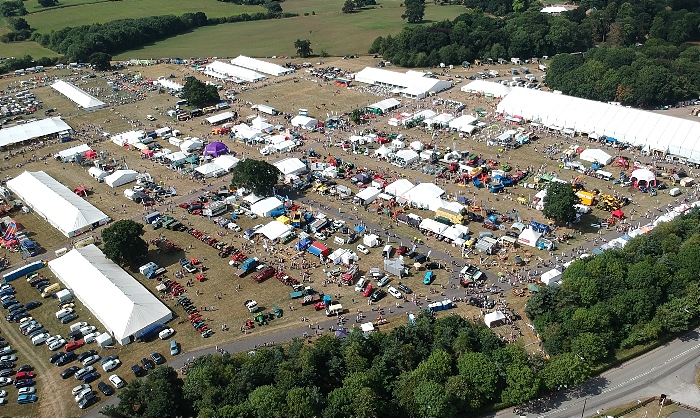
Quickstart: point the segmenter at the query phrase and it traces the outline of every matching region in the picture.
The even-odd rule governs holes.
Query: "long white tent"
[[[281,76],[295,71],[290,68],[286,68],[276,64],[241,55],[230,61],[233,65],[273,76]]]
[[[475,80],[463,86],[462,86],[460,90],[467,93],[480,93],[485,95],[489,95],[495,97],[504,97],[511,92],[511,88],[502,84],[497,83],[489,81],[481,80]]]
[[[517,115],[545,126],[570,129],[576,132],[614,138],[621,142],[655,151],[665,152],[700,161],[700,122],[673,117],[660,113],[614,105],[558,94],[523,88],[515,88],[497,105],[497,110],[511,116]]]
[[[267,77],[255,71],[219,61],[214,61],[204,67],[206,71],[218,74],[228,78],[249,82],[257,82],[266,79]]]
[[[67,237],[73,237],[89,230],[96,226],[103,225],[111,221],[110,217],[44,172],[43,171],[33,172],[26,171],[7,182],[8,188],[31,208]]]
[[[48,136],[61,133],[68,133],[72,132],[72,128],[59,117],[52,117],[25,124],[2,129],[0,131],[0,147],[22,142],[29,140]]]
[[[75,295],[104,326],[107,330],[122,346],[135,340],[143,330],[156,323],[164,323],[172,319],[173,314],[158,298],[151,293],[133,277],[112,261],[106,258],[99,248],[92,244],[82,248],[76,248],[64,255],[47,263],[49,268],[66,287],[72,290]]]
[[[185,87],[181,84],[171,80],[163,77],[159,77],[156,83],[167,89],[177,91],[182,91]]]
[[[396,72],[378,68],[366,67],[355,75],[355,81],[358,82],[386,87],[395,89],[400,94],[405,97],[417,99],[421,99],[432,93],[437,93],[452,87],[451,82],[428,77],[422,73],[414,71],[403,73]]]
[[[100,100],[74,85],[62,80],[58,80],[53,83],[51,87],[68,98],[80,107],[88,111],[100,109],[106,107],[106,104]]]

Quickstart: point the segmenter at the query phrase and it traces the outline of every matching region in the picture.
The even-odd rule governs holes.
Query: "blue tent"
[[[361,234],[362,233],[363,233],[366,228],[364,225],[356,225],[353,230]]]

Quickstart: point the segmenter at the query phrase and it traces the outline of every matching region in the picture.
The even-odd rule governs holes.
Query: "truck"
[[[284,208],[280,208],[280,209],[273,210],[269,212],[270,217],[275,218],[276,218],[285,214],[286,210]]]
[[[264,268],[260,271],[253,277],[253,281],[257,282],[255,283],[260,283],[265,280],[271,277],[275,274],[275,270],[273,267],[269,266]]]
[[[137,338],[139,340],[142,342],[146,342],[156,338],[161,330],[165,329],[165,325],[161,323],[158,323],[151,325],[140,332]]]
[[[222,201],[216,201],[209,203],[202,211],[203,216],[217,216],[222,214],[227,211],[228,204]]]
[[[254,270],[258,263],[258,259],[253,257],[249,257],[241,264],[241,268],[237,271],[237,275],[238,277],[242,277],[251,272]]]
[[[462,213],[445,208],[440,208],[435,211],[435,220],[442,223],[450,225],[455,224],[464,224],[465,219]]]
[[[326,310],[326,315],[329,316],[339,315],[343,312],[343,308],[341,304],[331,304]]]
[[[38,245],[32,240],[28,238],[24,237],[19,240],[20,246],[23,252],[27,253],[30,256],[35,256],[39,254],[40,249]]]
[[[321,230],[327,226],[329,222],[326,218],[321,218],[323,219],[318,219],[311,223],[310,228],[311,232],[317,232]]]
[[[146,215],[144,215],[144,220],[147,224],[151,224],[152,225],[154,221],[161,217],[161,215],[159,212],[155,211],[156,212],[152,212]]]

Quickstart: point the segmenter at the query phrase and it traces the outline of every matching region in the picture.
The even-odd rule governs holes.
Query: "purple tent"
[[[225,144],[221,142],[212,142],[205,147],[203,155],[206,156],[210,156],[217,157],[221,155],[228,154],[229,150]]]

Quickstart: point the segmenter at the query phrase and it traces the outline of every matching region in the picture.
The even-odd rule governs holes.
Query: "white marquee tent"
[[[71,290],[75,295],[105,327],[120,344],[125,345],[133,341],[141,331],[154,324],[166,322],[172,318],[172,313],[162,302],[135,279],[115,263],[105,257],[98,247],[92,244],[82,248],[77,248],[60,257],[49,262],[49,268],[64,285]]]
[[[68,98],[81,108],[88,111],[100,109],[106,107],[106,104],[72,84],[62,80],[58,80],[53,83],[51,87]]]
[[[460,91],[468,93],[480,93],[486,95],[491,95],[495,97],[504,97],[511,92],[511,88],[502,84],[497,83],[483,80],[474,80],[468,84],[461,87]]]
[[[216,125],[233,120],[235,116],[233,112],[223,112],[216,115],[214,115],[205,119],[210,125]]]
[[[169,79],[163,77],[159,77],[156,83],[163,87],[167,89],[176,91],[180,91],[184,89],[183,85]]]
[[[125,132],[115,135],[111,137],[111,141],[119,146],[123,146],[127,145],[134,144],[141,141],[145,136],[145,131],[141,130],[136,131],[132,130],[132,131]]]
[[[411,203],[417,207],[426,208],[433,211],[443,206],[443,202],[440,197],[445,194],[445,191],[432,183],[423,182],[419,184],[401,195],[401,198]]]
[[[518,243],[530,246],[531,247],[536,247],[538,241],[542,234],[530,228],[525,228],[521,233],[518,238]]]
[[[131,182],[135,181],[138,175],[138,171],[132,170],[127,169],[125,170],[117,170],[113,173],[104,178],[104,182],[108,185],[113,188],[118,187]]]
[[[270,216],[270,212],[285,207],[282,201],[275,197],[267,197],[269,198],[262,199],[251,205],[250,211],[261,217],[265,217]]]
[[[94,226],[106,224],[112,219],[81,197],[42,171],[36,172],[25,172],[7,182],[7,187],[37,213],[67,237],[72,237],[89,230]]]
[[[265,225],[257,230],[254,234],[260,234],[264,235],[267,239],[273,240],[277,239],[283,236],[294,229],[291,225],[287,225],[282,222],[274,220]]]
[[[368,204],[374,201],[378,197],[381,192],[381,190],[375,187],[369,187],[360,190],[355,196],[363,205]]]
[[[201,174],[206,178],[215,177],[220,175],[226,172],[224,169],[217,164],[213,162],[201,165],[195,168],[195,171]]]
[[[580,159],[586,161],[593,163],[597,163],[600,165],[607,165],[611,163],[613,158],[611,155],[600,149],[592,149],[588,148],[588,149],[583,150],[579,156]]]
[[[502,321],[506,319],[506,316],[500,311],[496,311],[489,313],[484,316],[484,321],[486,325],[490,328],[494,325],[499,325]]]
[[[222,155],[215,158],[211,161],[225,171],[228,172],[233,170],[240,160],[232,155]]]
[[[72,128],[59,117],[52,117],[21,125],[17,125],[9,128],[0,129],[0,147],[22,142],[36,138],[40,138],[64,132],[68,133],[72,132]]]
[[[398,100],[393,98],[389,98],[373,104],[366,107],[369,109],[380,112],[382,115],[388,112],[396,109],[401,106],[401,102]]]
[[[213,61],[213,62],[205,66],[205,73],[207,74],[210,72],[224,77],[233,79],[237,81],[239,80],[249,82],[255,82],[263,80],[268,77],[249,69],[244,68],[219,61]]]
[[[290,122],[292,126],[297,127],[308,130],[312,130],[315,129],[319,120],[306,116],[299,115],[292,118]]]
[[[529,120],[548,126],[554,125],[583,133],[609,137],[634,146],[640,146],[689,158],[695,161],[700,161],[700,122],[673,117],[665,114],[618,106],[570,96],[523,88],[515,88],[497,105],[497,110],[508,115],[519,115]]]
[[[58,152],[56,156],[58,160],[65,161],[70,161],[74,159],[76,155],[82,155],[86,153],[91,150],[90,146],[86,144],[80,144],[82,145],[75,146],[62,151]]]
[[[307,165],[298,158],[287,158],[276,162],[274,164],[280,171],[284,176],[291,175],[299,175],[307,172]]]
[[[477,118],[471,115],[463,115],[449,122],[449,127],[458,131],[470,131],[474,129],[474,123],[477,122]]]
[[[286,68],[276,64],[241,55],[230,61],[233,65],[273,76],[281,76],[295,71],[290,68]]]
[[[405,179],[398,179],[385,187],[385,192],[395,196],[401,196],[409,190],[413,188],[414,186],[409,180]]]
[[[422,73],[414,71],[410,71],[406,73],[401,73],[378,68],[366,67],[355,75],[355,81],[395,89],[400,94],[405,97],[419,99],[423,98],[432,93],[434,94],[452,87],[452,82],[427,77]]]

